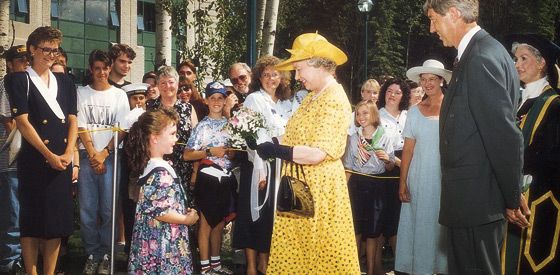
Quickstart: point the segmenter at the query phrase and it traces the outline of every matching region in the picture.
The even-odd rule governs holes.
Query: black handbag
[[[285,172],[280,181],[277,199],[277,211],[280,216],[295,217],[314,217],[315,212],[314,205],[313,196],[309,187],[306,182],[305,175],[302,165],[291,162],[283,162],[286,166]],[[301,171],[302,178],[300,178],[300,169]],[[295,168],[295,177],[294,174],[294,166]]]

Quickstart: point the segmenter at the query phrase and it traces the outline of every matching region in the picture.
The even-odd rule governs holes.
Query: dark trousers
[[[473,227],[448,227],[448,266],[450,275],[501,275],[500,251],[505,231],[505,219]]]

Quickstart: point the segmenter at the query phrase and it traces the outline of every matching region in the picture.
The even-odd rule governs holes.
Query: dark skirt
[[[233,191],[237,183],[237,182],[232,172],[228,177],[223,177],[219,180],[217,177],[201,172],[201,170],[207,167],[213,167],[222,171],[222,168],[215,164],[209,164],[205,162],[201,162],[198,171],[196,180],[194,193],[197,205],[200,211],[205,217],[209,225],[213,228],[221,222],[225,220],[224,219],[231,212],[231,203],[233,196]]]
[[[275,195],[274,197],[275,184],[273,180],[270,183],[269,197],[266,203],[260,210],[259,217],[256,221],[252,221],[250,206],[251,180],[253,169],[252,163],[248,160],[245,152],[240,164],[240,176],[239,197],[237,209],[237,217],[234,229],[232,246],[239,249],[243,249],[248,248],[256,250],[263,253],[268,253],[270,249],[274,215]],[[259,206],[263,203],[266,193],[266,186],[263,190],[259,190]],[[268,178],[274,179],[275,175],[274,169],[276,161],[272,161],[271,166],[272,170]]]
[[[348,186],[354,224],[355,235],[361,235],[365,238],[375,238],[381,236],[384,226],[382,219],[386,203],[385,194],[385,181],[357,174],[352,174],[349,179]]]
[[[21,237],[46,238],[44,239],[67,237],[73,232],[73,208],[71,174],[72,169],[70,164],[65,171],[58,171],[50,168],[49,164],[45,163],[34,165],[26,164],[25,158],[18,159],[18,169],[20,212],[19,220]]]

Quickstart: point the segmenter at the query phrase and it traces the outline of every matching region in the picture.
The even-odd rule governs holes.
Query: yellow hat
[[[329,42],[322,36],[317,33],[305,33],[298,36],[294,41],[291,49],[286,50],[291,53],[290,58],[275,66],[276,69],[285,71],[294,70],[293,66],[293,62],[309,59],[313,57],[323,57],[332,60],[338,65],[344,64],[348,59],[344,52]]]

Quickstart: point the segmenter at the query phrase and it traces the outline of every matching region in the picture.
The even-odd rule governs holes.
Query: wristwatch
[[[211,157],[212,155],[212,154],[209,147],[208,146],[205,150],[207,157]]]
[[[114,150],[112,150],[108,147],[110,146],[105,146],[104,149],[107,150],[108,153],[110,154],[114,152]]]

